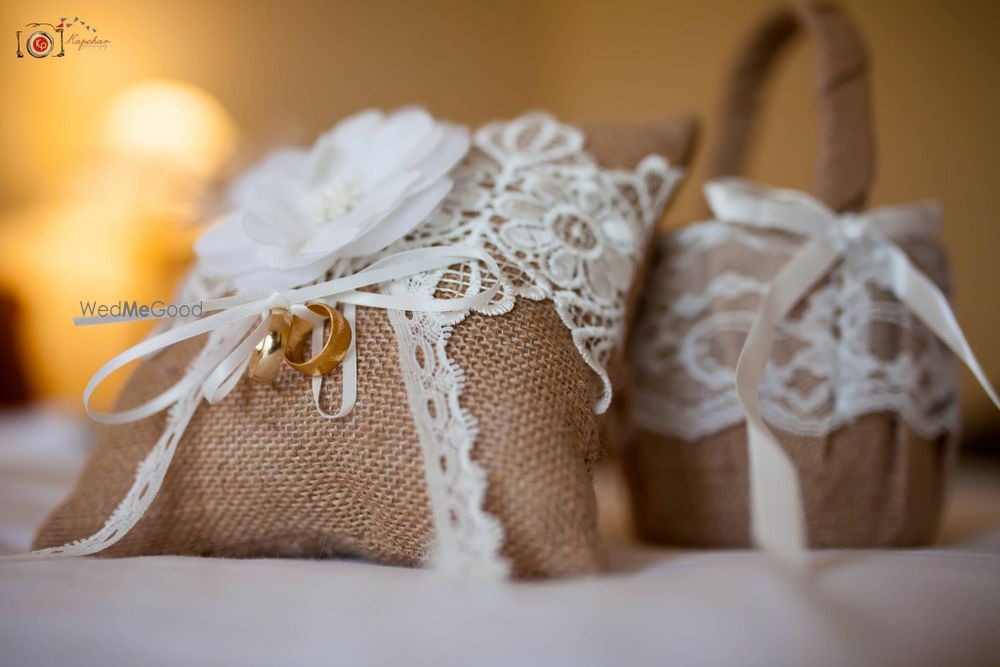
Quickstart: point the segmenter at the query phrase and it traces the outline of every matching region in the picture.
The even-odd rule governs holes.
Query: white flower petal
[[[264,269],[238,276],[233,281],[235,288],[241,292],[246,292],[292,288],[309,283],[324,275],[331,266],[334,260],[329,257],[325,257],[306,266],[282,270]]]
[[[384,122],[385,118],[383,112],[376,110],[366,110],[345,119],[334,128],[319,137],[309,155],[309,177],[313,183],[326,182],[342,174],[366,152],[374,134]]]
[[[270,246],[284,246],[301,244],[307,240],[318,223],[315,212],[309,209],[307,200],[295,184],[281,188],[270,186],[258,189],[249,195],[243,218],[243,228],[248,237],[260,244]]]
[[[235,290],[277,289],[304,284],[322,276],[339,257],[372,255],[405,235],[433,214],[453,185],[447,175],[469,150],[469,133],[461,126],[437,122],[421,109],[405,108],[387,115],[371,110],[352,116],[319,138],[311,150],[289,149],[274,152],[242,177],[231,189],[231,198],[238,211],[204,233],[196,247],[201,269],[208,275],[224,278]]]
[[[403,237],[428,218],[451,189],[453,183],[448,179],[441,179],[440,181],[411,198],[355,242],[342,248],[341,252],[343,256],[363,257],[376,253],[395,241]]]
[[[309,154],[305,149],[286,148],[273,151],[257,165],[246,172],[230,187],[227,197],[235,206],[243,206],[254,192],[263,187],[274,187],[275,182],[303,182],[308,178]]]
[[[206,276],[217,278],[232,278],[257,272],[263,268],[255,254],[233,252],[233,253],[216,255],[209,258],[199,258],[198,266],[200,271]]]
[[[241,229],[240,213],[234,212],[223,217],[205,229],[195,243],[195,250],[198,255],[209,254],[218,254],[240,248],[247,248],[253,245],[244,235],[239,233]]]
[[[384,122],[373,135],[359,163],[357,173],[363,184],[376,184],[397,171],[408,167],[406,159],[421,143],[425,136],[434,130],[435,124],[433,119],[426,111],[416,108],[406,108],[389,115]]]
[[[394,177],[368,192],[363,199],[354,210],[322,227],[302,250],[308,253],[339,251],[348,244],[371,232],[394,208],[404,203],[403,197],[417,177],[419,173],[411,171]]]
[[[431,185],[450,172],[461,160],[469,150],[470,140],[467,128],[452,124],[441,124],[442,136],[433,150],[420,165],[421,178],[410,188],[415,192]]]
[[[292,232],[284,222],[275,218],[261,215],[259,209],[246,211],[242,216],[242,227],[245,234],[249,239],[263,246],[286,247],[303,243],[306,239],[300,230],[296,233]]]
[[[207,275],[218,277],[231,276],[254,271],[262,266],[255,250],[259,247],[242,232],[241,214],[234,212],[206,230],[194,245],[201,270]]]
[[[418,167],[431,156],[442,141],[445,132],[443,124],[438,123],[424,133],[419,142],[415,143],[413,147],[406,156],[401,159],[399,168],[404,169],[408,169]]]

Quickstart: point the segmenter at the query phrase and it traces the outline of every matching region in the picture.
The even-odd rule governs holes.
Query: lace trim
[[[466,245],[483,247],[501,264],[501,292],[496,300],[478,311],[486,316],[508,313],[517,297],[552,301],[583,359],[600,377],[605,389],[595,408],[602,412],[610,402],[611,386],[605,366],[624,336],[624,303],[648,239],[666,201],[682,174],[659,157],[648,157],[634,172],[603,170],[584,151],[581,133],[542,114],[531,114],[511,122],[488,125],[475,134],[473,150],[452,174],[455,186],[439,212],[407,239],[387,249],[386,253],[436,245]],[[462,407],[463,371],[448,357],[446,341],[451,331],[469,312],[445,313],[389,313],[399,341],[399,352],[411,408],[424,452],[428,489],[435,518],[435,561],[445,569],[488,576],[508,571],[508,565],[498,554],[503,542],[502,525],[482,508],[488,482],[484,470],[471,457],[477,434],[476,419]],[[386,286],[395,293],[461,296],[493,280],[472,263]]]
[[[611,387],[606,368],[610,355],[623,342],[625,305],[634,276],[656,221],[683,172],[656,155],[645,158],[634,171],[601,169],[584,150],[582,133],[537,112],[510,122],[489,125],[476,132],[472,151],[452,174],[456,184],[439,212],[407,239],[388,248],[386,254],[412,248],[451,244],[483,247],[500,262],[503,271],[501,296],[479,312],[490,316],[511,310],[515,297],[553,301],[583,358],[601,378],[604,390],[595,409],[604,412],[610,401]],[[476,266],[467,265],[431,276],[422,287],[460,296],[483,285],[484,277]],[[459,322],[466,313],[456,313],[450,321]]]
[[[26,554],[6,557],[8,559],[83,556],[97,553],[110,546],[127,534],[144,515],[157,495],[174,456],[178,444],[202,400],[200,388],[194,388],[169,409],[163,433],[150,451],[137,467],[135,478],[129,490],[100,530],[89,537],[60,546],[43,549]],[[198,368],[203,360],[214,354],[232,340],[241,338],[247,334],[246,328],[236,327],[211,333],[206,344],[189,365],[189,369]]]
[[[503,530],[498,520],[482,510],[488,483],[486,473],[470,456],[479,429],[476,420],[459,402],[464,385],[464,372],[447,356],[446,343],[452,329],[441,316],[430,313],[406,313],[399,311],[388,311],[389,319],[397,335],[401,364],[409,401],[422,449],[426,481],[435,530],[432,558],[439,569],[457,574],[501,578],[509,574],[509,565],[500,555],[503,539]]]
[[[858,243],[778,328],[775,346],[760,388],[761,413],[768,422],[785,431],[802,437],[822,437],[873,411],[896,412],[923,437],[932,438],[957,428],[959,418],[954,354],[890,293],[887,264],[875,257],[876,247]],[[759,301],[774,275],[802,244],[798,237],[715,221],[690,226],[663,239],[661,249],[664,260],[655,268],[643,318],[636,328],[634,346],[636,385],[631,410],[634,421],[650,431],[694,441],[744,422],[733,386],[736,361]],[[916,264],[940,286],[949,280],[944,254],[936,239],[911,237],[899,244]]]
[[[478,131],[472,152],[451,174],[456,185],[438,213],[406,239],[386,249],[383,257],[408,249],[442,245],[483,246],[501,264],[501,276],[486,276],[476,262],[382,286],[391,293],[462,296],[495,279],[502,284],[497,299],[477,311],[492,316],[510,311],[516,297],[551,300],[584,359],[602,379],[605,390],[595,409],[606,409],[612,391],[605,364],[623,337],[625,300],[646,243],[665,202],[682,174],[657,156],[646,158],[634,172],[601,170],[583,150],[583,135],[543,114],[532,114],[511,122],[489,125]],[[509,567],[499,553],[504,535],[500,523],[483,509],[487,480],[484,470],[471,459],[478,427],[473,416],[461,406],[463,371],[447,355],[447,337],[468,311],[441,314],[388,311],[396,335],[408,398],[423,450],[428,491],[434,517],[436,564],[450,570],[489,576],[505,574]],[[201,400],[200,390],[193,390],[170,410],[163,435],[139,467],[131,490],[102,529],[96,535],[71,545],[33,553],[29,557],[94,554],[117,540],[141,518],[159,489],[180,438]],[[247,336],[246,327],[214,331],[190,368],[200,367],[205,358]],[[192,274],[183,290],[186,297],[204,298],[225,288]],[[378,257],[339,266],[336,271],[359,271]]]

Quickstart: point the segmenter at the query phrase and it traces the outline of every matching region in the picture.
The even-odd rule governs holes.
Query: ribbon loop
[[[271,308],[282,308],[314,318],[306,303],[322,300],[331,305],[343,304],[345,317],[355,330],[355,309],[359,305],[375,308],[427,312],[463,311],[483,306],[493,300],[501,286],[501,269],[492,256],[480,248],[456,246],[442,246],[404,251],[385,257],[354,274],[289,290],[252,294],[240,294],[204,301],[201,305],[207,316],[169,328],[148,338],[111,359],[92,376],[83,394],[84,407],[91,418],[104,424],[122,424],[140,420],[171,407],[194,389],[211,404],[222,400],[235,388],[247,367],[252,350],[264,333]],[[90,405],[92,394],[106,378],[126,365],[203,334],[219,337],[218,350],[201,361],[173,386],[142,405],[121,412],[104,413],[93,410]],[[474,293],[452,298],[402,296],[363,290],[369,287],[469,262],[481,262],[497,277],[491,285]],[[336,414],[326,414],[318,404],[322,378],[315,378],[311,384],[318,412],[327,418],[340,418],[350,413],[357,396],[357,366],[354,340],[344,361],[342,406]],[[322,327],[315,327],[313,334],[314,345],[322,345]],[[87,320],[84,325],[103,323]],[[152,314],[148,319],[160,319]]]

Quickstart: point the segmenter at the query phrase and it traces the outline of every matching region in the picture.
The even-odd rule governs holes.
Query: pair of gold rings
[[[313,326],[324,326],[325,323],[314,324],[302,318],[292,315],[287,309],[277,308],[272,310],[269,317],[266,334],[256,346],[252,354],[247,372],[249,377],[256,382],[268,384],[275,380],[283,362],[307,376],[324,375],[338,366],[345,358],[349,349],[352,337],[350,325],[339,311],[323,303],[315,302],[306,307],[330,322],[330,332],[321,349],[308,359],[302,360],[302,348]]]

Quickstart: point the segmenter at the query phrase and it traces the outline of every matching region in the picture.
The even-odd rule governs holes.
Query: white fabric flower
[[[352,116],[318,139],[311,149],[284,149],[275,151],[233,185],[231,196],[236,209],[204,233],[195,246],[203,274],[228,280],[237,290],[280,289],[305,284],[323,275],[338,258],[369,256],[409,233],[435,210],[453,186],[447,174],[469,150],[468,129],[457,125],[436,121],[423,109],[405,108],[386,115],[373,109]]]

